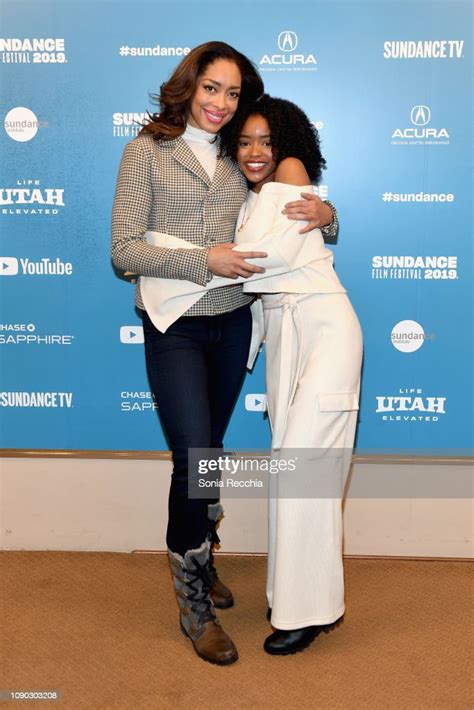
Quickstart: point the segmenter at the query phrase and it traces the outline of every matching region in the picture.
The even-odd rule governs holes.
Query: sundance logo
[[[139,344],[144,343],[144,334],[142,326],[122,326],[120,329],[120,342],[126,344]]]
[[[401,352],[406,353],[411,353],[417,351],[423,344],[427,340],[435,340],[435,334],[425,334],[423,327],[415,321],[409,320],[405,320],[396,324],[391,331],[391,342],[394,347]]]
[[[73,268],[71,262],[64,262],[58,258],[54,260],[47,258],[43,258],[38,261],[32,261],[27,258],[22,258],[18,259],[14,257],[0,257],[0,276],[11,276],[20,273],[24,275],[36,275],[41,276],[45,275],[52,276],[68,276],[72,274]]]
[[[36,115],[29,108],[23,107],[17,107],[10,110],[5,117],[4,122],[4,127],[7,135],[14,140],[20,142],[27,142],[35,137],[39,128],[48,128],[48,121],[39,121]]]
[[[277,40],[277,46],[281,53],[269,54],[264,54],[260,60],[259,64],[261,71],[317,71],[317,61],[314,54],[307,54],[296,52],[299,42],[298,35],[293,31],[289,30],[285,30],[279,33]]]

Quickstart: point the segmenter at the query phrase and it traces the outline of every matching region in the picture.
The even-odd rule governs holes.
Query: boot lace
[[[217,578],[217,570],[214,563],[214,558],[213,551],[214,545],[220,545],[220,539],[216,529],[216,525],[215,521],[210,521],[209,530],[210,549],[209,560],[209,572],[211,580],[211,587]]]
[[[212,579],[207,564],[201,565],[197,559],[193,557],[192,559],[195,569],[192,570],[186,569],[186,579],[188,590],[187,598],[191,603],[193,611],[198,614],[200,623],[204,623],[207,621],[214,621],[215,617],[212,606],[212,602],[209,595],[209,591],[212,584]]]

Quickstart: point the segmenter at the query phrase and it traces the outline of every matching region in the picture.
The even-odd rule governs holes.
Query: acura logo
[[[411,121],[414,125],[421,126],[425,126],[430,122],[431,118],[431,112],[428,106],[422,105],[417,105],[412,108],[411,115]]]
[[[278,39],[278,46],[281,51],[285,51],[289,52],[295,50],[298,44],[298,39],[296,33],[292,31],[284,31],[279,34]]]

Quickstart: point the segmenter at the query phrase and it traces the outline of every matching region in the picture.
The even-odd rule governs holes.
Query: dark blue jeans
[[[169,498],[169,515],[166,541],[169,549],[182,555],[188,550],[198,548],[206,537],[208,530],[208,503],[217,500],[188,498],[188,475],[197,476],[197,471],[188,471],[188,448],[222,448],[224,434],[244,379],[251,337],[251,317],[250,306],[245,306],[231,312],[213,316],[182,316],[164,334],[157,330],[146,313],[142,311],[147,371],[152,391],[158,404],[161,420],[172,453],[173,467]]]

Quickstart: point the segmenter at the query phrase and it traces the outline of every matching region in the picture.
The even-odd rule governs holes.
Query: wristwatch
[[[324,238],[333,238],[337,236],[339,228],[339,222],[337,212],[335,207],[333,203],[328,200],[322,200],[330,207],[332,214],[332,222],[328,225],[321,227],[321,231]]]

